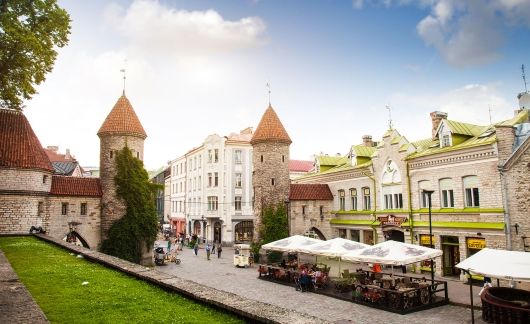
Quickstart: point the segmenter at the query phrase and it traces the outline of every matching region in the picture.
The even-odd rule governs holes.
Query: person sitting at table
[[[285,259],[282,259],[281,266],[282,268],[286,268],[286,263]]]
[[[308,290],[309,289],[309,285],[311,281],[311,277],[309,276],[306,268],[304,266],[300,274],[300,281],[301,291],[303,292]]]

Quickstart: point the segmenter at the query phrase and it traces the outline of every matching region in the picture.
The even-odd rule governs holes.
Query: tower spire
[[[525,92],[528,92],[526,79],[525,72],[525,67],[523,63],[521,67],[522,71],[522,76],[525,88]]]
[[[119,70],[123,73],[123,95],[125,95],[126,76],[126,65],[127,61],[125,58],[124,61],[123,68]]]
[[[266,86],[268,89],[268,93],[269,107],[271,104],[271,89],[269,81],[268,83],[267,81]]]
[[[388,111],[389,115],[389,129],[392,130],[393,128],[392,118],[391,113],[391,107],[388,105],[385,106]]]

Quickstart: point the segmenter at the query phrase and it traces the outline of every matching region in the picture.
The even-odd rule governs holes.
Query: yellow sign
[[[423,245],[430,245],[430,239],[429,235],[420,235],[420,244]],[[435,237],[433,234],[432,238],[433,246],[436,242]]]
[[[473,249],[482,249],[486,247],[486,244],[485,239],[481,238],[468,238],[467,241],[467,247]]]

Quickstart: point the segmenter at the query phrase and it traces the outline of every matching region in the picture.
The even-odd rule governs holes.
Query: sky
[[[68,147],[83,166],[99,166],[99,140],[96,133],[123,91],[123,67],[126,71],[125,92],[141,121],[148,136],[145,142],[144,163],[148,170],[157,169],[202,143],[211,134],[227,135],[251,126],[255,129],[269,102],[267,83],[271,86],[270,101],[292,140],[290,151],[291,159],[312,160],[315,154],[347,154],[351,146],[362,143],[362,135],[370,135],[378,142],[390,124],[410,141],[428,138],[431,133],[430,111],[448,112],[448,119],[480,125],[486,125],[510,118],[518,107],[516,95],[525,89],[521,68],[522,63],[530,66],[530,0],[319,0],[307,1],[285,0],[157,0],[111,1],[93,0],[89,1],[59,1],[59,5],[68,11],[72,20],[69,46],[59,49],[54,69],[37,89],[39,93],[26,103],[25,113],[43,146],[58,145],[62,153]]]

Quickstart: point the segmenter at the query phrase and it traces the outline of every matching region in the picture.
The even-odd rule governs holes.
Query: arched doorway
[[[384,234],[385,240],[392,240],[400,242],[405,242],[405,239],[404,232],[399,230],[391,229],[393,230],[388,230],[384,231]]]
[[[63,239],[63,241],[87,248],[90,248],[88,244],[84,238],[78,233],[76,231],[72,231],[68,233],[67,234]]]
[[[221,243],[221,222],[218,221],[214,223],[214,243]]]
[[[193,234],[198,235],[202,234],[201,233],[201,225],[200,221],[196,220],[194,223],[193,228]]]
[[[314,227],[313,227],[309,229],[308,233],[311,235],[308,235],[314,238],[317,238],[321,240],[326,240],[325,236],[322,233],[318,228]]]
[[[253,230],[254,230],[252,221],[242,221],[235,225],[234,241],[238,243],[245,242],[251,242],[253,237]]]

